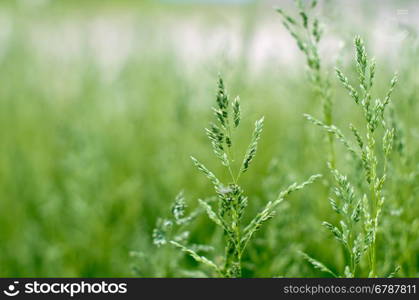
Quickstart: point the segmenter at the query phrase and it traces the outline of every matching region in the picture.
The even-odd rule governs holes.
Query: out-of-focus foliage
[[[278,216],[259,232],[242,259],[244,276],[325,276],[322,272],[313,269],[300,255],[302,251],[323,262],[334,272],[344,266],[344,253],[338,242],[320,226],[323,219],[335,224],[337,219],[328,202],[330,174],[326,162],[324,134],[303,118],[303,113],[321,115],[321,107],[314,101],[312,88],[308,83],[303,59],[283,28],[269,1],[250,2],[245,5],[177,4],[149,1],[1,1],[0,21],[0,276],[206,276],[194,261],[174,248],[153,246],[152,233],[157,220],[167,218],[174,197],[183,189],[188,209],[195,211],[199,199],[214,194],[211,185],[197,173],[189,158],[191,154],[217,167],[203,129],[211,120],[215,80],[219,71],[226,77],[232,95],[240,94],[241,100],[246,103],[241,121],[243,132],[251,131],[254,118],[265,115],[264,133],[259,145],[258,156],[252,163],[252,174],[242,179],[249,198],[246,221],[279,192],[291,183],[315,173],[324,173],[324,178],[310,187],[310,191],[293,195],[278,208]],[[396,276],[419,276],[418,129],[419,48],[414,15],[418,8],[415,2],[384,1],[377,8],[358,0],[344,5],[326,0],[328,14],[324,19],[326,47],[320,50],[331,73],[336,62],[353,79],[351,42],[355,33],[360,34],[377,57],[376,94],[385,94],[394,70],[399,71],[399,85],[389,112],[396,128],[394,150],[390,158],[383,221],[377,232],[377,259],[385,264],[377,266],[379,273],[392,273],[395,263],[401,267]],[[334,104],[334,123],[343,128],[349,123],[359,124],[362,119],[338,82],[331,76]],[[191,244],[220,246],[213,253],[222,253],[221,234],[207,217],[199,217],[187,227]],[[405,9],[410,13],[407,23],[397,28],[397,9]],[[345,149],[338,144],[335,152],[341,163],[347,156]],[[246,148],[248,141],[247,136],[237,136],[238,146]],[[346,164],[342,163],[338,169],[346,172]],[[375,31],[384,23],[381,35]],[[355,25],[351,16],[361,19]]]

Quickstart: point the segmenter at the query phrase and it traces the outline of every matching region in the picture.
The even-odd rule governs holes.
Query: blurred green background
[[[188,157],[194,155],[216,172],[220,170],[203,131],[210,120],[218,72],[224,75],[230,95],[242,98],[244,132],[241,145],[247,145],[254,119],[264,114],[266,125],[255,162],[242,184],[249,194],[249,216],[282,188],[315,173],[325,174],[324,180],[294,195],[282,206],[278,215],[250,246],[245,261],[245,276],[324,276],[304,261],[297,253],[302,250],[327,263],[330,268],[342,268],[343,258],[338,245],[320,224],[324,220],[335,220],[328,202],[326,157],[322,132],[303,119],[303,112],[318,116],[322,111],[308,83],[303,58],[283,27],[273,8],[279,6],[292,10],[292,1],[77,1],[17,0],[0,2],[0,276],[83,276],[87,277],[158,276],[192,276],[187,272],[198,268],[194,262],[171,248],[157,248],[152,244],[151,233],[158,218],[168,215],[173,198],[183,189],[190,207],[195,207],[197,198],[211,196],[212,190],[206,179],[197,172]],[[335,104],[335,121],[348,133],[347,124],[359,120],[361,116],[333,76],[333,66],[337,64],[350,73],[353,54],[351,42],[355,34],[363,35],[370,53],[377,57],[377,95],[384,94],[394,70],[400,73],[400,84],[394,96],[395,118],[400,129],[399,146],[393,156],[384,221],[379,235],[380,272],[391,272],[397,264],[401,266],[400,276],[419,276],[418,131],[419,44],[417,36],[419,8],[417,1],[377,1],[323,1],[319,14],[326,31],[321,53],[331,74]],[[206,217],[201,217],[190,229],[192,242],[217,244],[221,236]],[[344,149],[338,148],[340,166],[345,170],[346,155]]]

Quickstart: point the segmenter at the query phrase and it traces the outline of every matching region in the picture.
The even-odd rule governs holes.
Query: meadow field
[[[111,1],[18,0],[0,2],[0,277],[290,277],[419,277],[419,3],[415,1],[347,1],[343,0],[307,1]]]

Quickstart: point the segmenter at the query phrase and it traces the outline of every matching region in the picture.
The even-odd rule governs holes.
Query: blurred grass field
[[[0,276],[55,276],[112,277],[135,276],[190,276],[197,267],[192,260],[170,248],[158,249],[152,244],[151,234],[157,219],[168,214],[173,199],[180,190],[184,190],[189,206],[196,207],[198,198],[212,195],[211,187],[192,165],[189,156],[194,155],[210,166],[215,162],[203,130],[210,120],[218,73],[224,74],[231,95],[240,95],[244,109],[243,127],[250,129],[255,118],[264,114],[266,124],[252,172],[242,180],[248,191],[250,211],[253,212],[285,186],[315,173],[325,174],[323,180],[292,196],[280,209],[278,216],[259,234],[246,255],[244,275],[261,277],[284,276],[302,277],[323,276],[300,257],[297,251],[305,251],[334,267],[342,267],[343,258],[336,242],[321,226],[322,220],[334,220],[328,200],[326,157],[321,133],[302,117],[303,113],[318,115],[322,112],[307,81],[303,59],[272,8],[276,6],[289,6],[289,1],[253,1],[243,4],[203,4],[156,1],[32,1],[0,1]],[[337,64],[350,71],[352,55],[351,41],[356,33],[364,37],[370,53],[377,55],[377,93],[384,94],[394,70],[400,73],[400,83],[394,96],[395,119],[400,130],[398,147],[393,155],[384,222],[380,228],[378,250],[381,271],[389,274],[396,263],[402,267],[397,276],[419,277],[418,136],[419,54],[418,23],[419,5],[414,1],[326,1],[322,7],[326,41],[323,51],[333,80],[334,114],[338,124],[347,131],[346,124],[361,119],[350,99],[333,77],[333,66]],[[191,229],[191,241],[206,243],[220,239],[221,233],[203,216]],[[339,164],[344,167],[347,156],[343,148],[337,146]],[[244,135],[240,140],[245,146],[250,138]]]

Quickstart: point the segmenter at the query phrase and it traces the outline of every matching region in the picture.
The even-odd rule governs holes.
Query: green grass
[[[48,6],[39,11],[4,5],[3,16],[11,30],[0,50],[0,276],[205,276],[214,275],[187,255],[169,245],[158,247],[153,244],[153,231],[159,219],[169,218],[173,199],[183,189],[188,212],[200,211],[198,199],[210,199],[215,192],[208,180],[197,171],[189,157],[195,156],[224,181],[228,181],[229,175],[210,150],[210,145],[203,129],[213,118],[215,83],[218,72],[224,75],[231,96],[239,94],[242,100],[240,128],[235,139],[238,149],[246,149],[256,119],[265,115],[264,132],[258,144],[258,152],[248,173],[239,180],[249,199],[244,218],[245,225],[263,207],[291,184],[318,173],[324,175],[318,182],[292,195],[278,207],[276,216],[256,233],[241,257],[242,277],[294,276],[298,277],[329,276],[311,266],[300,253],[304,252],[325,264],[334,274],[343,274],[348,258],[345,250],[321,224],[326,220],[331,224],[339,224],[340,216],[334,212],[329,203],[333,175],[327,167],[329,156],[327,136],[303,117],[304,113],[321,117],[324,111],[304,68],[305,62],[302,54],[294,65],[278,65],[274,62],[256,70],[248,62],[246,52],[232,59],[215,55],[197,64],[192,60],[187,63],[174,52],[154,20],[183,19],[204,18],[207,27],[230,22],[225,16],[230,13],[240,20],[246,16],[250,28],[258,23],[258,14],[250,21],[247,8],[188,6],[184,13],[182,6],[170,14],[163,5],[136,5],[127,1],[120,7],[114,3],[101,9],[69,7],[63,4]],[[392,60],[378,54],[373,95],[385,95],[394,71],[398,71],[399,83],[385,117],[395,129],[393,151],[389,158],[382,211],[375,244],[376,274],[386,276],[400,266],[396,276],[419,277],[418,161],[419,151],[417,120],[419,84],[416,67],[419,55],[417,35],[412,34],[398,43],[397,56]],[[84,27],[95,16],[114,16],[126,11],[128,6],[134,35],[142,42],[145,28],[153,33],[147,47],[138,42],[136,51],[130,52],[120,69],[108,72],[97,59],[97,54],[89,45],[86,31],[81,30],[79,55],[55,51],[45,38],[54,34],[32,35],[39,26],[61,33],[64,22]],[[348,123],[362,129],[364,117],[333,73],[333,62],[320,49],[319,55],[324,61],[322,72],[328,73],[333,97],[333,123],[350,137]],[[178,232],[189,232],[188,242],[193,245],[211,245],[204,254],[218,265],[222,265],[224,252],[223,232],[201,211],[195,219]],[[318,18],[327,25],[323,38],[337,31],[348,45],[343,48],[340,69],[355,83],[358,77],[352,62],[352,31],[349,20],[328,20]],[[334,147],[337,170],[351,178],[363,178],[363,173],[356,173],[346,147],[336,140]],[[370,30],[366,27],[356,32],[364,37],[368,52],[373,54],[369,44]],[[273,11],[268,13],[281,30],[280,16]],[[71,29],[68,43],[62,47],[72,49]],[[240,38],[245,46],[248,42],[244,33]],[[368,276],[368,271],[356,275]]]

